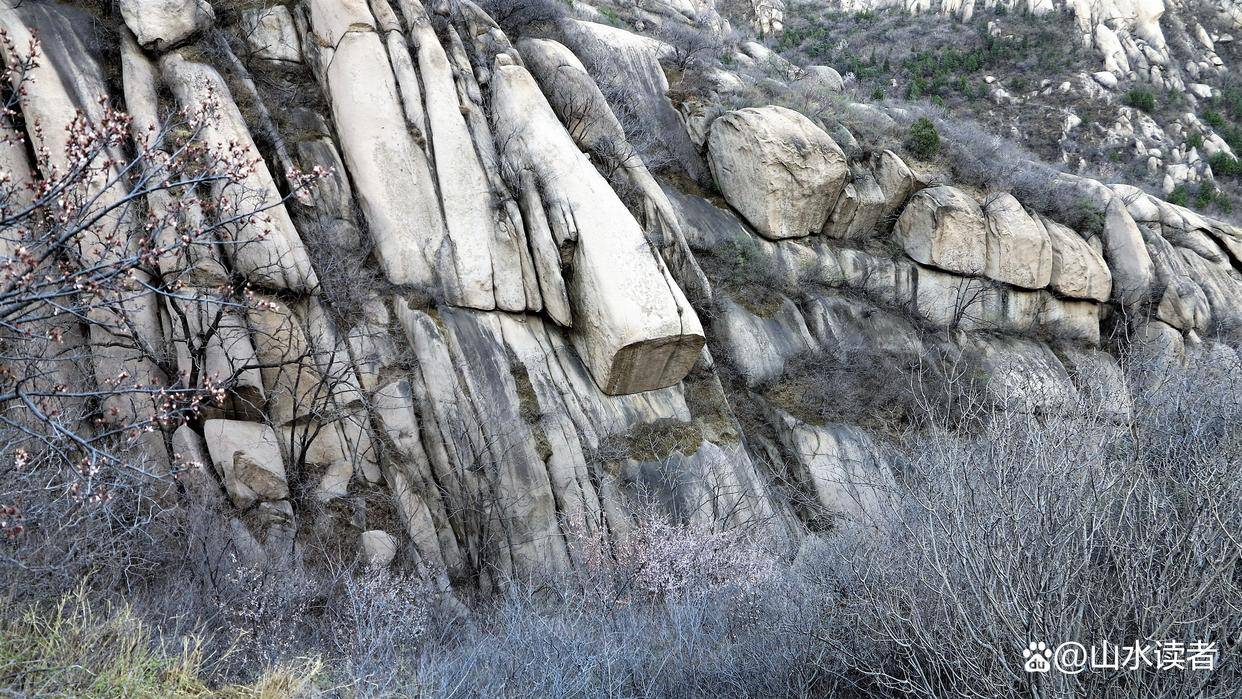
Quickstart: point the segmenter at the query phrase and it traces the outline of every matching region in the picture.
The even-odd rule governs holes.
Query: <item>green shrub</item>
[[[1203,115],[1203,120],[1208,124],[1215,128],[1222,128],[1226,125],[1226,121],[1221,113],[1213,110],[1208,110]]]
[[[1208,163],[1212,169],[1214,176],[1229,176],[1233,177],[1242,176],[1242,161],[1222,151],[1214,154],[1208,159]]]
[[[1148,90],[1135,88],[1127,92],[1123,99],[1123,103],[1128,106],[1138,109],[1144,112],[1150,113],[1154,111],[1156,106],[1154,94]]]
[[[910,153],[923,160],[928,160],[936,156],[940,149],[940,137],[933,123],[925,116],[915,121],[910,127],[905,144]]]
[[[872,90],[871,97],[872,101],[879,101],[884,99],[885,95],[882,89],[877,87]]]
[[[1189,192],[1184,185],[1178,185],[1167,195],[1166,200],[1170,203],[1185,207],[1189,205]]]
[[[1196,132],[1191,134],[1187,139],[1186,146],[1189,148],[1201,149],[1204,144],[1204,139],[1201,133]]]

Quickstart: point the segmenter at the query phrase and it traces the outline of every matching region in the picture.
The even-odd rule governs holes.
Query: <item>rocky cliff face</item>
[[[165,434],[165,467],[206,479],[246,557],[297,558],[303,532],[329,529],[385,561],[396,551],[449,583],[491,585],[577,566],[581,536],[625,537],[639,502],[703,527],[759,526],[784,539],[867,508],[867,482],[893,477],[875,447],[904,415],[859,377],[958,376],[1002,409],[1057,415],[1091,404],[1124,421],[1133,390],[1119,364],[1202,362],[1236,372],[1242,333],[1242,230],[1126,186],[1063,174],[1049,185],[1082,204],[1092,225],[1057,220],[1007,192],[965,187],[892,149],[858,147],[849,124],[766,104],[737,109],[671,100],[665,66],[675,45],[579,17],[544,18],[527,37],[509,36],[480,6],[465,0],[316,0],[268,4],[122,0],[119,25],[71,2],[3,3],[0,22],[11,37],[41,36],[43,61],[20,106],[32,139],[56,139],[79,110],[90,116],[103,98],[125,106],[139,131],[155,127],[174,108],[215,110],[208,139],[255,163],[246,189],[269,205],[256,245],[227,247],[204,267],[245,276],[266,303],[236,318],[210,356],[228,395],[207,416]],[[1122,73],[1166,65],[1158,4],[1076,8],[1085,29]],[[711,3],[641,3],[640,24],[715,30]],[[779,2],[746,7],[758,32],[780,31]],[[318,168],[331,173],[291,200],[286,171]],[[655,172],[637,129],[671,157]],[[160,343],[178,340],[166,313],[151,326]],[[848,112],[873,123],[892,117],[860,103]],[[712,69],[719,86],[741,80],[728,70]],[[969,15],[970,3],[943,9]]]

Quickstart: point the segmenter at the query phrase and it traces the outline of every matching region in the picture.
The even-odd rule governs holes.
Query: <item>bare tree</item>
[[[219,410],[244,410],[258,399],[248,389],[257,387],[253,354],[237,351],[250,340],[242,317],[259,302],[247,276],[229,269],[229,260],[248,247],[265,244],[267,212],[287,199],[250,192],[246,181],[257,164],[247,152],[235,146],[213,146],[204,135],[215,118],[213,107],[176,113],[148,133],[133,134],[133,119],[102,101],[98,109],[78,113],[56,139],[49,139],[41,123],[24,121],[19,108],[39,59],[37,40],[20,52],[4,37],[8,84],[0,124],[6,156],[0,179],[0,440],[7,458],[0,471],[12,531],[20,534],[31,525],[43,529],[44,539],[99,510],[110,527],[130,527],[152,521],[161,508],[161,493],[154,488],[137,493],[135,483],[171,486],[172,465],[166,436],[182,422]],[[90,559],[80,550],[111,545],[122,536],[117,529],[98,537],[78,536],[63,544],[78,559]],[[289,181],[297,191],[322,175],[289,172]],[[51,148],[48,143],[64,142],[63,150]]]
[[[656,37],[668,44],[672,48],[664,57],[664,62],[676,69],[683,72],[697,66],[713,63],[725,46],[718,35],[709,30],[676,22],[668,22],[656,33]]]

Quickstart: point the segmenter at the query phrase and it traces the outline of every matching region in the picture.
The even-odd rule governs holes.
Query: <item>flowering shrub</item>
[[[368,566],[358,575],[346,578],[341,598],[335,607],[332,626],[336,631],[335,646],[345,657],[356,657],[378,641],[408,649],[414,647],[426,633],[430,619],[433,590],[424,580],[379,566]]]
[[[706,595],[728,588],[745,593],[753,591],[774,577],[776,561],[764,548],[763,542],[740,529],[713,532],[683,524],[677,524],[658,514],[648,512],[639,517],[632,530],[611,543],[601,531],[587,532],[583,526],[570,526],[570,539],[580,558],[580,563],[587,578],[604,583],[619,601],[664,599],[676,597]]]
[[[0,175],[0,415],[0,452],[12,458],[0,472],[0,494],[23,516],[7,515],[0,540],[0,561],[15,563],[40,579],[69,579],[98,560],[159,565],[135,555],[139,530],[149,528],[168,503],[160,498],[170,487],[164,434],[230,399],[244,373],[258,371],[228,356],[225,372],[220,358],[245,330],[240,318],[265,303],[251,291],[252,269],[245,275],[229,266],[243,248],[263,245],[272,219],[264,212],[288,198],[255,191],[253,174],[262,161],[239,143],[213,143],[209,136],[220,113],[215,101],[167,115],[162,124],[143,127],[104,100],[84,105],[66,124],[47,124],[21,116],[41,60],[37,38],[20,49],[0,30],[0,47],[6,59],[3,78],[14,88],[0,98],[0,145],[18,154],[31,153],[29,164],[15,157]],[[288,172],[291,197],[327,174]]]
[[[297,649],[301,626],[309,609],[315,586],[303,576],[242,564],[233,556],[233,566],[226,574],[214,600],[227,638],[234,643],[229,659],[239,669],[261,667],[292,656]]]

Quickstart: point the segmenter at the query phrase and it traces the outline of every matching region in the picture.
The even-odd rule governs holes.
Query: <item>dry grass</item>
[[[268,698],[316,695],[315,681],[322,668],[318,660],[311,659],[295,665],[272,667],[252,683],[212,687],[207,680],[203,649],[197,638],[184,639],[179,649],[164,648],[150,627],[135,615],[128,606],[93,603],[84,586],[49,605],[35,605],[0,617],[0,694],[22,696],[110,697],[187,697]]]

